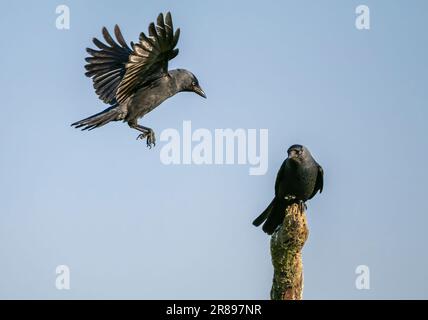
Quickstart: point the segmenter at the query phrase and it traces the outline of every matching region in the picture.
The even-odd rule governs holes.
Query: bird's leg
[[[306,203],[302,200],[300,200],[299,203],[300,208],[301,212],[302,212],[306,211],[307,207]]]
[[[156,145],[155,133],[154,132],[151,128],[149,128],[142,126],[138,126],[137,130],[141,131],[142,133],[137,136],[137,140],[146,138],[146,143],[147,145],[150,149]]]
[[[150,128],[139,125],[136,123],[129,123],[129,126],[141,132],[143,132],[137,136],[137,140],[146,138],[147,145],[150,149],[156,145],[155,132]]]

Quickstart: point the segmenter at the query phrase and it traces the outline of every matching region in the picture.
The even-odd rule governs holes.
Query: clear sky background
[[[268,236],[250,223],[271,202],[275,177],[289,146],[295,143],[305,144],[325,170],[325,191],[308,203],[309,238],[304,249],[305,289],[306,299],[329,299],[428,298],[428,256],[427,151],[428,1],[301,1],[80,1],[19,1],[0,4],[1,59],[0,90],[2,97],[0,135],[0,298],[68,298],[269,299],[272,274]],[[190,120],[195,128],[269,128],[269,170],[265,176],[248,176],[248,166],[166,166],[158,160],[162,143],[149,151],[126,124],[114,123],[86,134],[71,128],[69,124],[105,108],[93,91],[91,80],[84,76],[85,49],[94,36],[100,37],[102,26],[120,25],[127,41],[135,41],[160,12],[172,11],[175,26],[181,27],[180,55],[170,63],[170,68],[185,67],[196,74],[208,96],[207,101],[189,92],[175,96],[146,117],[142,123],[159,133],[166,128],[181,130],[183,120]],[[355,28],[355,7],[366,3],[371,11],[371,30],[362,32]],[[64,264],[71,269],[71,291],[60,291],[55,288],[55,267]],[[55,8],[64,3],[71,9],[71,30],[57,30]],[[370,290],[355,289],[355,267],[366,264],[370,269]]]

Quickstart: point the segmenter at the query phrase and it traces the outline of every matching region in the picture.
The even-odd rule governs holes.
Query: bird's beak
[[[207,98],[205,93],[200,86],[195,86],[194,88],[193,86],[193,91],[197,94],[204,98]]]

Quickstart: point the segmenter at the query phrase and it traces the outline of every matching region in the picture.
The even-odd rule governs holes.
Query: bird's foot
[[[156,142],[155,135],[154,131],[150,129],[150,130],[141,134],[137,136],[137,140],[142,139],[146,139],[146,143],[148,148],[150,149],[156,145]]]
[[[301,212],[302,212],[306,211],[307,207],[306,203],[302,200],[300,200],[299,203],[299,207]]]
[[[296,196],[292,195],[286,195],[284,198],[285,200],[290,201],[296,200]]]
[[[293,203],[297,203],[299,206],[299,208],[302,212],[306,210],[307,208],[306,203],[302,200],[295,201],[297,200],[297,197],[293,195],[286,195],[284,198],[285,200]]]

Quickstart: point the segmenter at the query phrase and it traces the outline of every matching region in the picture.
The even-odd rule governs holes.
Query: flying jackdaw
[[[103,111],[90,117],[71,124],[83,130],[91,130],[103,126],[109,122],[121,120],[128,123],[130,127],[141,132],[137,139],[147,139],[147,146],[151,148],[155,143],[155,135],[152,129],[139,125],[137,120],[161,104],[162,102],[180,92],[193,92],[205,98],[207,97],[199,84],[198,79],[189,71],[182,69],[168,71],[168,61],[176,57],[179,50],[175,48],[179,39],[180,29],[174,31],[170,12],[164,17],[162,13],[157,17],[157,25],[150,23],[148,30],[148,36],[141,32],[138,43],[127,45],[118,26],[115,26],[114,31],[117,43],[111,36],[105,27],[101,30],[107,45],[94,37],[93,42],[100,50],[86,49],[91,56],[85,59],[88,63],[85,67],[87,71],[85,76],[92,77],[94,88],[100,99],[111,106]]]
[[[290,205],[294,203],[299,203],[304,205],[304,202],[314,197],[318,191],[321,193],[323,189],[323,168],[315,161],[307,148],[301,145],[293,145],[288,150],[288,157],[283,163],[277,175],[275,186],[275,197],[266,209],[254,220],[253,225],[258,226],[264,222],[263,227],[263,231],[270,235],[282,224],[285,214],[285,209]]]

